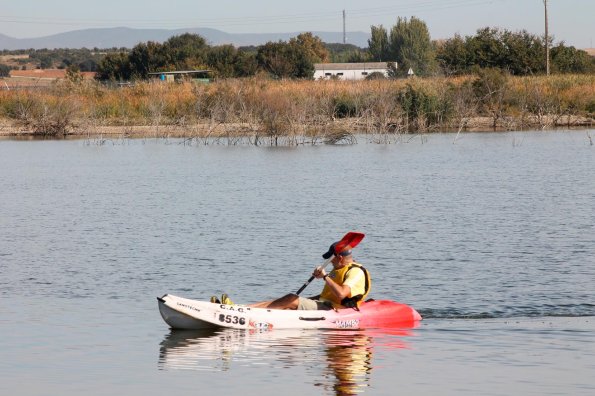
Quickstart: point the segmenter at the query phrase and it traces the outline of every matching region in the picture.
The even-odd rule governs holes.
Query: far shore
[[[479,76],[442,77],[387,80],[338,81],[272,80],[264,78],[222,80],[209,84],[196,84],[189,81],[174,84],[157,81],[139,82],[131,86],[112,87],[89,81],[63,81],[41,90],[0,90],[0,136],[60,138],[67,137],[105,137],[115,138],[138,137],[200,139],[206,143],[213,139],[228,144],[238,144],[244,140],[256,145],[285,145],[353,142],[356,135],[366,135],[379,142],[397,140],[404,136],[444,132],[488,132],[593,128],[595,124],[595,75],[567,75],[523,77],[513,77],[494,72]]]

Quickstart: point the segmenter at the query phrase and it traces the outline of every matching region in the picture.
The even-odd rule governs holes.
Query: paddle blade
[[[335,246],[335,253],[337,254],[346,249],[353,249],[362,241],[365,236],[365,234],[357,232],[348,232]]]

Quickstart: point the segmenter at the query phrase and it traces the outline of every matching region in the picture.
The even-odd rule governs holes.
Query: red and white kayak
[[[234,328],[239,329],[353,329],[376,328],[407,328],[414,327],[422,318],[418,312],[408,305],[386,300],[374,300],[362,303],[358,310],[349,308],[337,310],[278,310],[262,308],[255,308],[240,304],[228,305],[188,299],[168,294],[158,298],[159,310],[164,320],[172,329]]]

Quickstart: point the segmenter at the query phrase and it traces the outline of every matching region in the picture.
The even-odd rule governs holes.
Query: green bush
[[[398,100],[410,123],[416,123],[423,122],[427,126],[439,124],[449,112],[450,104],[446,97],[441,98],[435,93],[424,87],[411,84],[407,84],[404,90],[398,92]]]
[[[348,96],[340,96],[342,97],[337,97],[333,99],[334,109],[334,116],[337,118],[343,118],[352,117],[357,114],[357,106],[354,99]]]
[[[10,75],[10,67],[4,64],[0,64],[0,77],[9,77]]]

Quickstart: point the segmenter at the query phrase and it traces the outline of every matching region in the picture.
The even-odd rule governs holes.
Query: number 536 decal
[[[246,321],[244,317],[239,317],[234,315],[226,314],[228,315],[223,314],[219,314],[219,321],[224,323],[233,324],[245,325]]]

